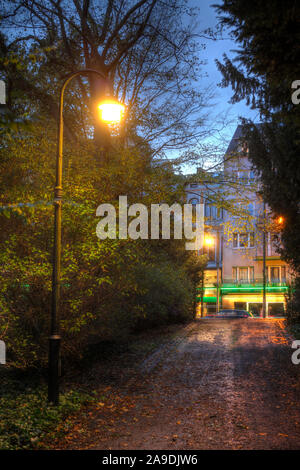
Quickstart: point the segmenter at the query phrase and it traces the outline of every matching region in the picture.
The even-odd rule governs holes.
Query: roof
[[[235,151],[236,151],[239,142],[243,136],[242,126],[240,125],[238,125],[234,134],[230,142],[225,154],[229,154]]]

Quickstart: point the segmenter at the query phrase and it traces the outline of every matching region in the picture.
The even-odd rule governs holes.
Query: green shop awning
[[[264,290],[262,286],[243,286],[245,287],[237,286],[228,286],[224,287],[224,285],[221,289],[222,294],[239,293],[260,293]],[[266,292],[269,293],[284,293],[288,291],[288,287],[286,286],[266,286]]]
[[[216,303],[217,299],[216,296],[206,297],[204,295],[203,300],[203,302],[208,303]],[[201,302],[201,297],[198,296],[197,299],[198,302]]]

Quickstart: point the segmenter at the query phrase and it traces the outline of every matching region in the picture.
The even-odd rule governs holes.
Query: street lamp
[[[282,225],[284,222],[284,217],[280,216],[279,216],[276,221],[278,225]]]
[[[204,239],[204,245],[207,247],[212,247],[216,243],[216,260],[217,278],[216,301],[216,305],[217,313],[219,310],[219,292],[220,288],[219,275],[220,266],[219,261],[220,254],[219,249],[219,242],[220,244],[219,237],[219,231],[217,231],[216,234],[216,241],[214,237],[210,236],[206,236]],[[202,285],[202,295],[201,312],[201,316],[203,316],[203,295],[204,285]]]
[[[62,169],[63,147],[63,108],[64,92],[69,82],[74,78],[78,76],[86,76],[90,74],[95,74],[101,77],[102,79],[107,80],[104,74],[94,69],[85,69],[70,73],[71,74],[67,75],[61,87],[60,93],[59,104],[58,133],[56,167],[56,182],[54,192],[54,242],[53,263],[52,286],[51,326],[49,342],[49,368],[48,391],[48,401],[57,405],[59,402],[59,371],[60,349],[59,310],[60,284],[61,250],[61,225],[62,203]],[[125,107],[115,100],[108,99],[99,106],[102,119],[106,122],[119,122]]]
[[[204,315],[204,292],[204,275],[205,271],[204,264],[202,270],[201,289],[201,317],[205,316]],[[204,239],[204,246],[208,247],[208,248],[214,245],[214,238],[210,236],[205,236]]]
[[[110,100],[106,100],[98,106],[99,110],[100,110],[101,120],[108,123],[116,122],[120,122],[120,121],[124,112],[125,108],[122,104],[112,99],[108,99]]]
[[[267,273],[266,259],[267,255],[267,244],[266,237],[267,229],[266,222],[267,224],[266,217],[266,204],[267,203],[263,202],[263,221],[262,226],[263,258],[263,299],[262,310],[263,318],[268,318],[267,306],[266,297]],[[280,226],[282,226],[284,222],[284,216],[280,216],[276,219],[276,223]]]
[[[206,236],[204,239],[204,243],[206,247],[212,247],[214,244],[214,238],[210,236]]]

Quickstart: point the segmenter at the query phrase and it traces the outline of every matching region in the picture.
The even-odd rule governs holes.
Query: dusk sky
[[[224,39],[215,41],[210,40],[206,40],[206,50],[201,53],[201,56],[207,60],[207,64],[203,68],[207,75],[207,78],[203,78],[200,83],[202,84],[212,84],[215,88],[215,97],[213,101],[215,105],[213,109],[213,114],[217,115],[220,113],[227,113],[228,124],[221,134],[226,138],[230,140],[238,123],[239,116],[250,118],[257,122],[258,116],[257,110],[251,110],[244,101],[233,105],[229,103],[232,93],[231,87],[225,88],[218,87],[217,84],[221,82],[222,76],[216,67],[215,59],[222,59],[223,52],[230,56],[234,55],[231,51],[238,48],[233,40],[229,39],[229,34],[224,33]],[[199,29],[205,29],[209,27],[214,28],[218,21],[216,11],[211,5],[221,3],[217,0],[190,0],[190,5],[200,7],[199,25]]]

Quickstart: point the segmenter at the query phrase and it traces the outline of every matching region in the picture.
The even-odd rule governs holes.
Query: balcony
[[[262,292],[263,288],[263,278],[256,278],[254,279],[239,279],[241,280],[233,279],[223,279],[221,286],[221,291],[223,294],[230,293],[241,292],[239,293],[254,292]],[[287,279],[275,279],[267,280],[266,285],[266,292],[282,293],[287,292],[289,287],[286,280]]]
[[[229,285],[233,285],[237,286],[238,285],[242,286],[245,285],[263,285],[263,278],[247,279],[234,279],[224,278],[223,281],[222,285],[226,286]],[[287,282],[286,279],[282,279],[274,278],[270,280],[267,280],[266,285],[270,287],[279,286],[287,286]]]

